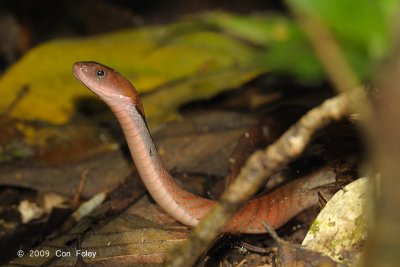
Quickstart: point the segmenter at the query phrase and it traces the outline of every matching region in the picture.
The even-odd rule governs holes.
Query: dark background
[[[0,4],[0,72],[2,72],[32,47],[40,43],[51,39],[98,34],[130,27],[135,27],[152,24],[160,24],[178,20],[187,16],[210,10],[224,10],[243,14],[250,13],[265,12],[266,10],[285,11],[281,1],[263,1],[259,0],[235,1],[191,0],[193,1],[179,0],[175,1],[145,0],[132,1],[124,0],[109,1],[105,0],[61,0],[57,1],[49,0],[2,0]]]

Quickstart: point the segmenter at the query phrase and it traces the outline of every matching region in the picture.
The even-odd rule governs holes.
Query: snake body
[[[141,178],[150,194],[157,204],[178,221],[189,226],[194,226],[216,205],[214,201],[195,195],[185,189],[174,180],[164,165],[152,139],[145,120],[144,110],[135,87],[122,75],[109,67],[95,62],[78,62],[73,65],[73,72],[77,79],[104,101],[110,108],[117,118],[122,128],[133,159]],[[227,232],[254,233],[263,233],[267,231],[261,222],[265,222],[277,229],[304,209],[308,208],[318,202],[316,190],[303,190],[310,178],[298,179],[279,188],[271,193],[249,201],[245,206],[223,230]]]

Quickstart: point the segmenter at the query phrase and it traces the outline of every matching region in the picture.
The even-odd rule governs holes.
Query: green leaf
[[[381,1],[368,0],[289,0],[293,7],[307,14],[318,17],[331,29],[337,39],[350,63],[360,77],[365,79],[371,75],[376,63],[383,59],[390,51],[392,42],[391,37],[395,15],[399,13],[399,1],[395,0],[379,0]]]
[[[254,59],[257,64],[268,70],[276,71],[294,74],[297,78],[307,81],[318,81],[322,78],[323,72],[321,66],[314,53],[307,39],[297,24],[288,18],[281,15],[272,13],[268,14],[248,16],[234,16],[219,12],[204,15],[205,19],[215,28],[228,33],[232,37],[247,43],[251,43],[261,51],[259,57]]]
[[[40,120],[52,123],[66,123],[75,109],[75,100],[92,94],[77,82],[71,74],[71,67],[74,62],[84,60],[94,60],[110,66],[127,76],[143,94],[143,100],[150,124],[154,125],[174,116],[178,107],[185,102],[209,97],[229,88],[236,87],[262,73],[268,71],[278,71],[292,73],[302,80],[317,81],[323,77],[323,71],[306,37],[293,20],[278,14],[248,16],[232,15],[220,12],[214,12],[182,22],[163,26],[146,27],[79,39],[71,39],[51,41],[34,48],[8,70],[0,79],[0,112],[5,111],[16,98],[21,89],[26,87],[30,90],[18,102],[12,110],[11,115],[16,118],[32,120]],[[398,2],[393,0],[372,1],[352,0],[302,0],[292,2],[298,7],[322,18],[333,31],[351,64],[360,77],[366,79],[378,61],[388,53],[390,46],[390,28]]]

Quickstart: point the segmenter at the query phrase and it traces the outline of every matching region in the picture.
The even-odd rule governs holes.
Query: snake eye
[[[104,76],[105,73],[104,70],[101,69],[97,71],[96,75],[100,77],[103,76]]]

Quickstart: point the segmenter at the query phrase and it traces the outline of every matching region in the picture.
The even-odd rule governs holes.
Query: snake
[[[74,63],[72,70],[75,77],[102,100],[106,103],[117,119],[122,129],[133,160],[137,170],[146,188],[153,199],[162,209],[180,223],[189,226],[196,226],[199,222],[215,205],[216,201],[205,198],[192,193],[174,179],[165,166],[157,150],[147,125],[144,109],[138,92],[129,80],[121,74],[108,66],[92,61],[82,61]],[[249,200],[239,212],[225,226],[222,232],[257,234],[268,232],[263,223],[267,223],[276,230],[302,211],[318,203],[318,197],[317,190],[309,190],[310,184],[314,183],[323,176],[333,177],[334,173],[330,170],[324,170],[302,178],[296,179],[284,185],[265,195]]]

